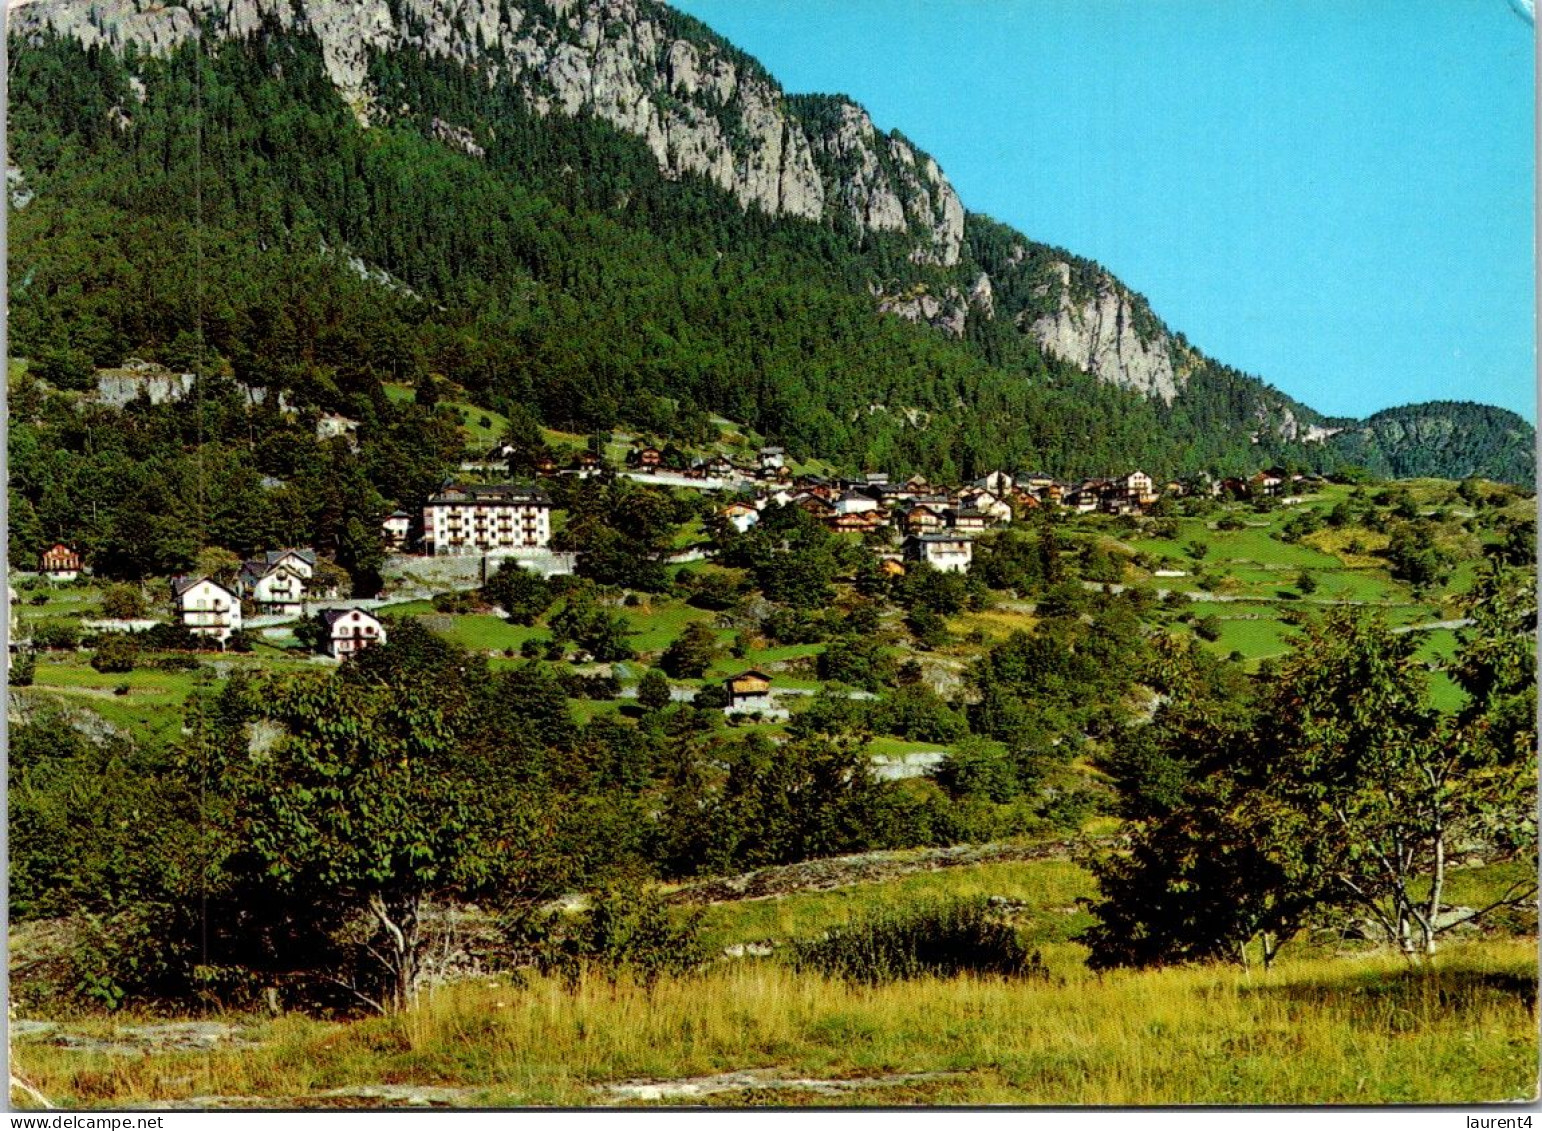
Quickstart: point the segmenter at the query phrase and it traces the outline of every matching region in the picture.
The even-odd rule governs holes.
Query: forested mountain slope
[[[12,158],[25,193],[12,196],[13,351],[64,382],[132,355],[288,393],[292,402],[367,417],[380,410],[379,381],[446,375],[491,409],[531,407],[546,424],[585,432],[627,424],[687,438],[714,411],[835,464],[972,476],[994,466],[1042,467],[1070,477],[1142,466],[1156,474],[1242,470],[1284,460],[1325,469],[1340,457],[1318,442],[1322,417],[1256,380],[1204,357],[1101,268],[966,211],[934,161],[841,96],[786,96],[759,65],[691,19],[650,1],[371,0],[354,5],[256,0],[148,7],[132,1],[36,0],[12,12]]]
[[[1432,477],[1458,479],[1479,476],[1516,484],[1533,485],[1537,453],[1535,429],[1515,413],[1492,406],[1465,402],[1441,401],[1387,409],[1335,435],[1331,443],[1347,459],[1385,477]]]

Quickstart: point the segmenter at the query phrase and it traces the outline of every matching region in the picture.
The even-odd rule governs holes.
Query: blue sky
[[[1097,260],[1150,300],[1158,315],[1213,357],[1257,375],[1325,413],[1361,416],[1394,404],[1462,398],[1500,404],[1536,421],[1533,28],[1508,0],[681,0],[675,3],[763,62],[789,92],[845,93],[868,108],[880,130],[898,129],[938,159],[970,211],[987,213],[1037,239]]]

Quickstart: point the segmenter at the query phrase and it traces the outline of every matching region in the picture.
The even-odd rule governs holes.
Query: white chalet
[[[925,562],[941,572],[967,572],[972,561],[972,539],[966,535],[946,533],[929,533],[908,536],[903,547],[903,557],[908,562]]]
[[[245,562],[237,576],[237,591],[242,597],[253,601],[259,615],[299,616],[302,612],[307,586],[315,574],[316,558],[312,550],[286,549],[277,551],[268,551],[258,557]]]
[[[423,517],[423,549],[425,554],[436,555],[492,553],[546,548],[550,540],[550,498],[536,489],[509,485],[465,486],[451,484],[425,502]]]
[[[400,551],[405,548],[410,536],[412,521],[412,516],[408,511],[398,509],[392,512],[382,523],[382,534],[386,547],[391,550]]]
[[[1150,505],[1157,497],[1153,481],[1150,476],[1139,470],[1137,470],[1116,480],[1116,486],[1122,490],[1127,499],[1142,506]]]
[[[243,626],[240,602],[235,593],[206,577],[179,577],[172,580],[172,590],[175,609],[183,625],[193,634],[217,639],[222,645]]]
[[[41,555],[40,564],[40,571],[52,581],[70,581],[78,577],[82,567],[80,555],[69,547],[61,543],[57,543]]]
[[[340,660],[344,659],[368,647],[386,642],[386,630],[384,624],[366,609],[325,609],[320,614],[325,635],[321,643],[326,654]]]

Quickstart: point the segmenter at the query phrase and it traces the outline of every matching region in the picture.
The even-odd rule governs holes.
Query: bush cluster
[[[791,958],[796,969],[813,971],[848,981],[871,985],[929,977],[948,977],[968,973],[1020,978],[1047,978],[1047,971],[1038,952],[1028,953],[1016,931],[984,897],[879,912],[815,939],[794,943]]]

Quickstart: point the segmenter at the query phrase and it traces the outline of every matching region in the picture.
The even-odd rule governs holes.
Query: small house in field
[[[770,694],[771,675],[757,669],[751,669],[730,679],[727,684],[730,696],[730,705],[724,710],[728,713],[747,713],[772,709],[773,705]]]
[[[236,632],[242,629],[242,615],[240,601],[235,593],[207,577],[179,577],[172,580],[172,590],[174,610],[182,624],[194,635],[216,639],[222,646]]]
[[[40,561],[40,571],[52,581],[67,581],[75,579],[82,569],[82,562],[78,552],[59,542],[42,554]]]
[[[785,464],[785,450],[779,446],[766,446],[759,449],[757,453],[757,463],[762,470],[773,470],[782,468]]]
[[[1266,497],[1275,497],[1281,493],[1282,484],[1286,482],[1286,474],[1282,471],[1274,469],[1256,472],[1248,481],[1251,493],[1257,496]]]
[[[320,615],[324,633],[321,643],[324,653],[341,661],[365,648],[386,643],[386,629],[383,623],[371,613],[363,609],[325,609]]]

